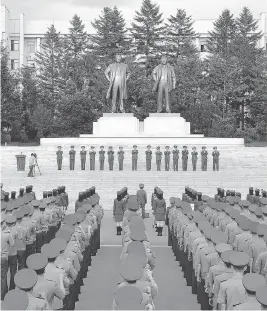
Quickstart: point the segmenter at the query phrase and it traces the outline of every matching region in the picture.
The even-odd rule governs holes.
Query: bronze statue
[[[155,82],[153,87],[153,91],[158,93],[157,94],[157,111],[158,113],[162,112],[163,97],[163,93],[165,94],[166,110],[166,112],[170,113],[171,112],[170,103],[170,91],[175,88],[176,83],[176,79],[174,70],[172,66],[167,62],[167,58],[166,56],[162,56],[161,60],[161,64],[160,64],[154,68],[152,75]]]
[[[116,63],[111,63],[105,71],[105,75],[107,79],[108,79],[110,83],[108,91],[106,97],[108,99],[112,98],[112,113],[116,113],[117,112],[117,108],[116,101],[117,103],[117,98],[118,96],[119,104],[119,111],[123,113],[124,112],[124,100],[127,99],[127,92],[126,83],[130,76],[128,65],[121,62],[121,55],[116,55]]]

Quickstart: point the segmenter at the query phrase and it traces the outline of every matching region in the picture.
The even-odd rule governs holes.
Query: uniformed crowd
[[[180,155],[180,151],[178,150],[178,146],[175,145],[173,150],[171,152],[169,146],[166,146],[164,152],[161,151],[160,146],[157,147],[155,153],[156,165],[157,171],[161,171],[161,164],[163,155],[164,153],[165,171],[170,171],[171,154],[172,154],[173,164],[173,170],[178,172],[178,164]],[[187,172],[189,153],[187,146],[183,146],[181,153],[182,165],[182,170]],[[207,171],[208,153],[204,145],[200,154],[201,156],[201,171]],[[115,153],[112,146],[109,146],[107,153],[109,170],[112,171],[114,166]],[[213,162],[213,170],[219,170],[219,159],[220,153],[215,145],[212,152]],[[95,146],[91,146],[89,153],[90,170],[95,170],[96,156]],[[137,172],[138,156],[139,152],[135,144],[132,151],[132,170]],[[151,171],[152,153],[151,147],[149,144],[145,152],[146,158],[146,170]],[[87,155],[87,151],[85,150],[85,146],[82,146],[80,152],[81,170],[85,170]],[[105,153],[104,146],[100,146],[99,157],[99,169],[104,171],[105,157]],[[69,162],[70,170],[74,170],[75,166],[75,158],[76,152],[73,145],[69,153]],[[193,171],[196,171],[198,159],[198,152],[196,151],[196,147],[192,147],[191,155]],[[121,145],[117,154],[118,158],[119,170],[123,170],[124,158],[125,153]],[[58,170],[62,169],[63,154],[62,147],[58,145],[58,151],[56,152],[57,158]]]
[[[63,185],[52,191],[44,191],[42,200],[37,200],[31,186],[26,186],[26,194],[22,188],[17,198],[15,190],[11,192],[11,199],[6,191],[1,190],[1,298],[3,310],[73,310],[78,299],[79,292],[88,268],[91,264],[91,256],[95,256],[97,251],[100,247],[100,226],[103,215],[103,211],[99,203],[100,198],[93,187],[85,191],[86,195],[75,213],[66,215],[66,210],[68,206],[68,196]],[[11,279],[8,285],[8,271]]]
[[[151,310],[155,309],[153,300],[157,294],[158,290],[153,274],[153,270],[155,267],[155,256],[152,250],[146,234],[144,221],[138,212],[140,208],[136,195],[128,195],[126,202],[126,210],[123,217],[121,225],[122,229],[122,252],[120,258],[120,276],[114,298],[112,308],[114,310]]]
[[[192,293],[196,294],[202,310],[267,310],[267,202],[266,193],[264,189],[260,195],[260,189],[249,188],[249,192],[245,200],[241,198],[241,194],[234,191],[220,189],[213,199],[186,186],[182,199],[176,198],[170,198],[170,206],[167,210],[166,223],[168,227],[168,243],[172,248],[176,259],[182,268],[188,286],[192,286]]]

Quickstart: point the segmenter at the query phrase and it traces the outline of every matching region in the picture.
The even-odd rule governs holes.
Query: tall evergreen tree
[[[61,74],[63,50],[62,45],[62,40],[60,36],[60,33],[56,31],[54,25],[51,25],[45,35],[44,41],[41,45],[41,52],[36,52],[36,58],[38,77],[39,84],[42,101],[45,105],[50,106],[51,110],[55,109],[55,104],[57,99],[59,98],[62,87],[62,78]]]
[[[230,56],[233,49],[233,44],[232,44],[236,34],[236,23],[234,18],[230,11],[227,9],[222,12],[222,13],[217,20],[213,23],[214,28],[213,31],[209,32],[209,37],[207,43],[207,48],[209,52],[213,54],[218,53],[226,57]]]
[[[172,57],[177,59],[180,56],[184,56],[189,57],[194,56],[198,53],[195,43],[196,34],[193,28],[193,23],[191,16],[187,16],[186,11],[178,8],[175,16],[171,15],[168,19],[168,23],[166,25],[166,50],[168,54]]]
[[[92,36],[94,54],[98,57],[99,61],[107,64],[114,56],[118,52],[124,54],[129,52],[128,43],[129,41],[126,35],[126,26],[124,18],[116,6],[113,8],[105,7],[100,15],[92,24],[96,31],[96,35]]]
[[[132,36],[134,40],[134,46],[136,49],[136,55],[140,55],[145,57],[146,68],[154,65],[153,63],[156,59],[162,52],[163,30],[164,29],[163,24],[162,13],[160,13],[160,7],[157,5],[152,3],[151,0],[143,0],[140,12],[136,11],[134,19],[131,30]]]

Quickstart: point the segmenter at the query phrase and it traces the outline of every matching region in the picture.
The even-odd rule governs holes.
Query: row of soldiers
[[[17,201],[7,202],[2,202],[1,225],[2,229],[1,238],[1,264],[2,268],[1,283],[1,300],[4,300],[2,309],[21,309],[22,305],[13,305],[24,295],[20,292],[25,290],[24,299],[27,303],[24,310],[40,310],[73,309],[75,301],[73,297],[77,297],[79,285],[86,270],[86,265],[90,264],[90,256],[95,254],[100,245],[100,225],[103,214],[97,194],[92,195],[75,214],[64,216],[64,209],[55,203],[61,201],[55,196],[48,196],[44,192],[44,198],[40,201],[35,199],[33,194],[18,200],[24,204],[18,206]],[[10,264],[10,284],[8,294],[7,273]],[[2,210],[7,210],[5,214]]]
[[[171,205],[168,209],[166,222],[169,231],[168,243],[173,249],[176,259],[181,265],[188,286],[192,286],[192,293],[196,294],[202,310],[255,310],[266,309],[267,305],[267,215],[267,197],[261,197],[258,204],[245,200],[231,190],[225,195],[223,189],[219,189],[214,199],[186,187],[182,199],[170,198]],[[194,210],[190,207],[194,205]]]
[[[152,250],[146,234],[144,221],[138,212],[140,208],[136,195],[129,195],[127,201],[126,210],[123,217],[122,224],[122,250],[120,258],[120,276],[114,296],[112,308],[114,310],[155,310],[154,299],[158,292],[158,288],[153,275],[153,270],[155,267],[155,256]]]
[[[169,146],[165,147],[164,155],[165,167],[165,172],[170,170],[171,153],[173,156],[173,170],[178,172],[178,162],[180,152],[176,144],[171,152]],[[182,167],[183,171],[187,171],[189,153],[187,146],[183,146],[181,160],[182,158]],[[201,152],[201,171],[207,171],[208,153],[204,145]],[[113,147],[109,145],[107,153],[108,157],[109,170],[113,171],[115,157]],[[212,152],[213,162],[213,170],[219,170],[219,159],[220,153],[215,145]],[[91,145],[91,149],[89,152],[90,170],[95,170],[96,154],[95,147]],[[163,153],[158,145],[155,152],[157,172],[161,170],[161,165]],[[132,152],[132,170],[137,171],[138,153],[137,146],[134,144]],[[145,153],[146,155],[146,170],[151,171],[152,153],[151,147],[149,144]],[[85,170],[87,155],[87,151],[85,150],[85,146],[82,146],[80,152],[81,170]],[[100,146],[99,157],[99,166],[100,170],[104,170],[105,156],[106,151],[104,150],[104,146]],[[125,153],[121,145],[117,153],[119,166],[119,170],[123,170],[124,158]],[[70,170],[74,170],[75,166],[75,160],[76,152],[73,145],[69,152]],[[198,159],[198,152],[196,151],[196,147],[193,147],[191,154],[193,171],[196,171]],[[63,154],[62,147],[58,145],[58,151],[56,152],[57,158],[58,170],[62,169]]]

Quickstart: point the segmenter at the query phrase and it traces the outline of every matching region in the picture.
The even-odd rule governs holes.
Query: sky
[[[79,15],[82,20],[93,20],[98,17],[105,6],[112,7],[116,5],[119,8],[127,22],[131,21],[134,17],[135,11],[140,9],[142,0],[57,0],[2,0],[2,4],[6,5],[10,12],[11,18],[18,18],[20,13],[24,13],[26,20],[70,20],[75,13]],[[175,14],[177,8],[185,9],[189,15],[191,15],[193,19],[217,19],[221,12],[228,7],[236,17],[240,12],[243,6],[249,7],[256,19],[260,18],[260,12],[267,12],[267,0],[158,0],[153,2],[158,4],[165,18]]]

